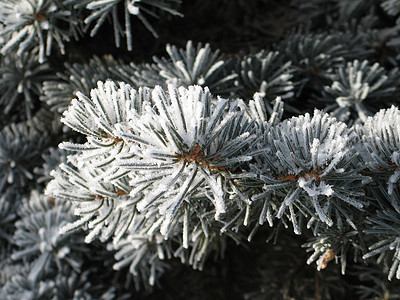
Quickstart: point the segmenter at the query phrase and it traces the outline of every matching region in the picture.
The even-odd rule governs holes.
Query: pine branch
[[[182,86],[198,85],[209,88],[212,93],[225,94],[236,90],[235,83],[237,76],[230,61],[221,57],[220,50],[212,51],[209,44],[203,45],[199,42],[195,47],[191,40],[186,43],[186,49],[179,49],[175,46],[167,44],[166,48],[169,58],[163,58],[153,57],[156,66],[152,68],[159,70],[160,81],[168,84],[172,84],[177,87]]]
[[[26,260],[32,262],[28,277],[32,282],[36,282],[44,273],[49,272],[55,266],[61,268],[62,263],[66,263],[78,271],[83,262],[79,255],[74,251],[81,251],[80,246],[83,242],[79,235],[60,235],[58,231],[60,226],[65,223],[72,221],[72,216],[70,212],[70,204],[61,202],[52,198],[41,196],[37,191],[31,192],[30,199],[25,199],[19,210],[20,219],[16,223],[16,230],[13,237],[13,241],[17,246],[19,250],[14,251],[11,257],[14,260]]]
[[[95,88],[99,80],[104,81],[110,78],[117,80],[125,79],[113,72],[113,68],[122,63],[117,61],[111,56],[105,56],[101,58],[95,56],[86,64],[76,64],[65,63],[65,70],[56,74],[57,78],[44,81],[42,86],[43,92],[41,95],[40,100],[48,105],[53,112],[63,113],[68,107],[71,101],[75,96],[78,91],[84,94],[89,94],[91,89]]]
[[[19,56],[29,48],[38,45],[39,49],[39,63],[45,62],[45,56],[50,56],[53,46],[54,41],[62,55],[65,54],[65,41],[69,41],[72,35],[76,40],[80,35],[82,30],[81,28],[82,24],[75,12],[72,5],[64,4],[65,1],[39,0],[3,0],[0,2],[1,10],[0,17],[1,21],[4,26],[0,32],[0,37],[4,38],[4,43],[0,45],[0,51],[3,55],[17,48],[17,55]],[[64,24],[69,26],[68,30],[64,29]]]
[[[399,91],[395,83],[400,74],[397,68],[393,69],[389,72],[387,71],[377,63],[371,66],[367,60],[360,62],[356,60],[352,62],[348,62],[346,68],[342,67],[337,69],[332,79],[332,84],[325,87],[322,94],[324,101],[337,102],[329,106],[327,110],[332,110],[332,115],[342,121],[346,121],[352,113],[357,115],[359,120],[364,121],[370,116],[374,114],[376,107],[384,106],[384,102],[391,103],[397,101]]]
[[[108,1],[98,0],[85,0],[86,8],[91,11],[88,17],[84,20],[85,24],[89,26],[95,22],[95,26],[91,29],[90,36],[95,36],[100,28],[106,20],[111,19],[113,26],[116,47],[120,48],[120,37],[125,35],[128,50],[132,52],[132,33],[131,16],[137,16],[147,29],[156,37],[158,36],[155,30],[145,15],[148,14],[153,17],[159,17],[153,9],[156,9],[177,16],[183,16],[174,8],[181,3],[181,0],[113,0]],[[123,8],[124,12],[125,28],[120,24],[118,13],[119,9],[122,8],[122,3],[124,4]],[[82,3],[77,5],[77,7],[82,6]]]
[[[244,56],[240,61],[239,71],[240,77],[239,77],[242,87],[246,91],[253,91],[253,93],[257,92],[268,101],[272,101],[278,96],[285,100],[293,97],[294,93],[294,87],[291,80],[293,76],[292,74],[294,71],[291,67],[291,61],[285,61],[285,58],[278,52],[273,52],[261,51],[253,55]]]
[[[0,106],[2,106],[5,114],[9,114],[18,108],[22,106],[27,119],[32,119],[33,113],[32,113],[38,106],[38,98],[41,93],[41,86],[44,81],[52,79],[51,71],[53,71],[47,62],[38,63],[38,48],[34,48],[34,49],[26,51],[20,54],[13,53],[11,52],[1,58],[0,71]]]
[[[359,133],[362,137],[362,142],[360,150],[364,162],[367,163],[374,177],[376,182],[385,182],[387,185],[387,189],[388,199],[391,199],[391,196],[396,188],[400,175],[399,169],[400,163],[399,151],[400,131],[399,123],[400,117],[400,112],[398,108],[393,105],[390,109],[382,110],[367,119],[363,126],[359,126]],[[392,200],[391,202],[394,208],[399,212],[399,207],[396,200]]]
[[[352,162],[357,154],[352,146],[357,136],[343,124],[317,110],[312,117],[308,114],[281,122],[276,126],[267,129],[263,139],[259,146],[261,150],[254,163],[250,165],[250,172],[237,175],[239,185],[259,186],[261,188],[251,196],[254,201],[271,201],[271,195],[277,195],[278,202],[273,202],[267,206],[274,209],[276,218],[286,217],[293,225],[296,233],[301,234],[300,224],[302,216],[312,217],[330,226],[334,224],[337,212],[343,211],[362,210],[367,203],[361,199],[362,194],[361,186],[370,180],[359,173]],[[354,191],[349,195],[348,190]]]
[[[33,171],[34,167],[40,164],[40,154],[45,145],[45,136],[41,136],[34,130],[22,124],[15,125],[13,122],[12,124],[3,128],[0,132],[0,192],[4,191],[4,188],[11,186],[18,189],[23,193],[23,187],[27,188],[34,178]]]

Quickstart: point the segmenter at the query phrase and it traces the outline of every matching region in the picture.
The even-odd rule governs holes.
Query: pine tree
[[[115,0],[0,0],[0,299],[371,299],[400,299],[400,109],[399,71],[400,59],[399,26],[400,0],[263,1]]]

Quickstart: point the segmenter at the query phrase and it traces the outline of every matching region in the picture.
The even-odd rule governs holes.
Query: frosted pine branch
[[[330,100],[337,102],[328,108],[333,110],[332,115],[336,117],[341,121],[345,121],[349,118],[351,114],[356,114],[360,120],[365,121],[367,117],[375,114],[373,102],[378,100],[381,102],[391,102],[396,101],[396,95],[400,95],[395,83],[399,75],[398,69],[394,69],[387,71],[377,63],[370,65],[367,60],[361,61],[355,60],[352,62],[348,62],[346,67],[341,67],[336,70],[332,80],[332,84],[325,87],[323,93],[324,101]]]
[[[200,224],[207,234],[208,218],[212,215],[217,218],[226,211],[225,203],[228,199],[225,192],[231,183],[226,174],[240,170],[240,166],[251,159],[249,144],[255,140],[253,121],[246,118],[243,111],[239,110],[236,102],[223,99],[214,99],[207,89],[196,86],[176,89],[171,86],[165,92],[161,87],[133,89],[128,85],[121,83],[119,89],[113,82],[109,81],[104,84],[100,82],[97,89],[93,89],[89,98],[80,93],[72,103],[62,120],[66,125],[87,136],[88,141],[84,144],[61,143],[62,148],[75,151],[76,154],[67,156],[72,165],[61,164],[59,171],[53,173],[55,179],[47,186],[47,193],[55,197],[60,197],[75,204],[75,214],[81,216],[80,220],[63,228],[64,232],[87,224],[91,231],[87,238],[87,242],[99,234],[105,239],[114,235],[119,239],[130,226],[136,214],[146,215],[146,221],[141,228],[148,222],[154,222],[154,227],[147,230],[154,232],[158,229],[167,239],[175,225],[184,226],[185,236]]]
[[[1,10],[0,17],[4,26],[0,32],[0,37],[4,37],[6,41],[0,45],[0,51],[3,55],[17,48],[17,54],[20,55],[32,46],[38,45],[39,49],[39,62],[43,63],[46,56],[50,56],[54,41],[62,54],[65,54],[65,42],[70,40],[72,36],[77,39],[81,32],[81,24],[80,20],[76,18],[72,5],[64,5],[62,1],[57,2],[49,0],[2,0],[0,3]],[[69,25],[69,30],[64,29],[65,25]]]
[[[158,86],[152,92],[152,98],[155,104],[153,108],[149,107],[138,120],[133,118],[129,123],[116,132],[130,146],[131,157],[121,157],[119,164],[122,168],[134,171],[129,173],[131,180],[130,184],[134,188],[131,194],[146,189],[146,195],[138,204],[138,210],[145,212],[154,209],[158,210],[164,220],[160,230],[165,236],[172,221],[177,223],[176,217],[182,214],[182,208],[201,205],[195,199],[203,195],[210,202],[203,209],[214,211],[216,219],[225,212],[226,189],[229,185],[224,174],[238,169],[238,165],[252,158],[245,153],[248,146],[255,137],[251,135],[253,128],[252,123],[244,119],[243,112],[237,111],[235,102],[229,103],[224,99],[220,99],[216,103],[207,89],[203,89],[197,86],[175,89],[171,86],[166,93]]]
[[[28,276],[30,280],[35,281],[40,277],[42,273],[50,272],[51,268],[60,267],[63,261],[78,271],[82,263],[82,260],[79,255],[79,246],[83,241],[81,236],[76,234],[59,235],[59,227],[68,222],[72,221],[73,217],[70,210],[70,204],[41,195],[37,191],[33,191],[28,199],[25,199],[19,210],[19,214],[21,219],[16,222],[17,229],[14,234],[13,239],[18,248],[13,253],[11,257],[14,261],[22,259],[32,261],[32,268]],[[77,250],[78,252],[72,253]]]
[[[316,109],[313,116],[306,115],[289,119],[265,131],[264,138],[260,146],[264,151],[257,158],[256,163],[250,166],[253,173],[239,175],[238,179],[243,185],[259,183],[262,188],[262,194],[275,193],[281,197],[281,204],[277,207],[276,216],[280,218],[286,215],[293,225],[295,232],[300,233],[300,214],[296,213],[297,209],[306,216],[310,214],[330,226],[334,224],[332,207],[337,206],[343,209],[348,205],[361,210],[366,203],[356,196],[361,192],[360,188],[368,179],[357,173],[352,162],[357,154],[352,146],[356,138],[355,133],[347,128],[345,124],[339,122]],[[344,187],[351,183],[354,196],[349,196]],[[253,199],[260,199],[256,195]],[[303,205],[308,208],[303,209]],[[310,207],[313,212],[309,211]]]
[[[0,104],[3,108],[6,115],[20,110],[25,113],[27,119],[32,119],[32,113],[38,106],[38,98],[41,93],[42,82],[54,78],[51,74],[52,70],[48,62],[39,63],[38,59],[39,57],[38,48],[28,49],[20,54],[10,52],[0,58]],[[21,105],[24,109],[20,109]]]
[[[106,20],[111,19],[114,31],[115,43],[117,47],[120,47],[121,41],[121,36],[125,36],[128,50],[132,51],[132,33],[131,16],[136,16],[152,34],[156,37],[158,36],[155,30],[147,18],[146,14],[156,18],[158,16],[154,9],[174,15],[178,16],[182,16],[175,7],[180,4],[181,0],[113,0],[109,1],[99,0],[85,0],[86,7],[90,12],[89,16],[84,20],[85,24],[90,25],[95,24],[90,33],[91,36],[95,36]],[[122,7],[125,23],[125,29],[120,23],[118,12]],[[82,4],[78,4],[75,5],[79,8]]]
[[[234,71],[230,61],[222,58],[219,50],[212,51],[209,44],[203,45],[200,43],[193,45],[192,41],[188,41],[185,49],[180,49],[175,46],[167,44],[166,48],[169,58],[162,58],[154,57],[153,59],[158,69],[161,80],[168,84],[172,84],[177,87],[182,86],[199,85],[207,88],[214,93],[227,93],[237,89],[234,81],[238,76]]]
[[[112,78],[115,80],[119,80],[123,79],[114,72],[111,71],[121,64],[110,55],[100,57],[95,56],[90,59],[88,63],[84,64],[74,63],[75,64],[66,63],[64,64],[65,70],[56,74],[55,78],[47,79],[43,82],[42,89],[43,91],[40,97],[40,100],[48,105],[52,111],[56,111],[59,113],[63,113],[68,107],[71,101],[76,95],[75,95],[78,91],[86,95],[90,93],[91,89],[96,88],[98,80],[103,81]]]
[[[399,190],[398,184],[400,176],[400,149],[399,145],[400,141],[400,112],[397,107],[393,106],[389,109],[381,110],[372,117],[368,118],[363,126],[358,126],[359,134],[362,137],[360,147],[360,152],[364,161],[368,164],[371,173],[379,182],[384,182],[387,187],[387,195],[391,202],[394,208],[398,211],[400,210],[398,201],[395,195]]]
[[[243,57],[240,61],[239,72],[240,76],[239,78],[242,86],[241,88],[248,91],[258,92],[262,97],[268,101],[272,101],[278,96],[285,100],[294,96],[294,88],[292,80],[294,70],[291,67],[291,62],[286,60],[284,56],[278,52],[273,52],[261,51],[255,54]]]

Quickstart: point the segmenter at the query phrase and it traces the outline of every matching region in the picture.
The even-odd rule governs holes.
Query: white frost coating
[[[210,76],[224,65],[224,61],[222,60],[221,60],[217,62],[212,65],[210,69],[209,69],[204,77],[207,78]]]
[[[396,164],[399,164],[400,162],[400,152],[398,151],[396,151],[392,153],[392,157],[391,161]]]
[[[329,218],[328,218],[323,210],[320,205],[318,201],[318,197],[316,196],[312,197],[311,196],[312,203],[321,221],[325,223],[329,226],[331,226],[333,225],[333,221]]]
[[[315,181],[311,178],[309,176],[306,180],[303,176],[298,179],[298,185],[304,190],[305,190],[310,197],[314,197],[320,195],[331,196],[334,194],[334,190],[333,190],[331,185],[327,184],[323,181],[321,181],[318,186]]]
[[[224,213],[226,212],[226,207],[224,199],[224,192],[222,188],[221,179],[220,175],[216,178],[215,179],[213,175],[208,178],[208,183],[213,193],[213,197],[210,198],[211,202],[212,201],[216,208],[215,219],[218,220],[219,216]]]
[[[391,175],[388,181],[388,193],[390,196],[393,192],[394,186],[394,184],[398,182],[400,178],[400,171],[398,170],[396,170],[393,175]]]
[[[162,235],[167,236],[167,232],[169,225],[172,221],[177,211],[180,207],[183,201],[185,200],[187,192],[192,184],[194,180],[197,173],[197,168],[193,168],[191,176],[186,179],[181,188],[179,193],[175,197],[170,200],[166,200],[161,204],[159,206],[159,211],[161,215],[165,216],[165,220],[161,226],[160,231]]]
[[[224,197],[229,186],[224,174],[253,158],[248,152],[247,144],[257,138],[252,131],[248,132],[249,122],[234,101],[213,98],[208,89],[195,86],[176,88],[169,86],[167,91],[158,86],[152,90],[137,91],[124,84],[117,85],[110,81],[103,83],[99,82],[97,88],[92,90],[90,98],[80,94],[72,102],[63,119],[67,125],[87,135],[87,142],[83,145],[76,145],[69,143],[63,145],[77,151],[75,155],[69,157],[70,165],[60,165],[60,171],[54,174],[56,178],[48,187],[48,193],[74,203],[75,209],[74,213],[80,220],[63,227],[63,232],[86,226],[90,232],[85,239],[88,242],[99,236],[103,241],[113,236],[116,243],[121,239],[126,228],[119,223],[139,214],[144,218],[134,230],[142,230],[141,226],[147,226],[146,233],[156,234],[159,230],[166,239],[170,230],[184,224],[183,232],[184,247],[189,247],[189,240],[193,238],[193,230],[208,235],[207,219],[201,221],[201,227],[194,229],[191,225],[192,217],[219,218],[227,209]],[[185,200],[189,205],[182,205]],[[192,224],[199,224],[198,220]],[[144,100],[140,103],[139,98]]]
[[[298,187],[294,192],[287,196],[286,197],[283,202],[277,214],[277,218],[281,218],[286,208],[287,207],[293,204],[293,203],[296,199],[300,192],[300,190]]]
[[[305,169],[316,171],[319,167],[323,172],[328,164],[330,171],[336,167],[336,166],[347,153],[342,149],[347,149],[347,146],[354,137],[350,133],[345,124],[340,123],[320,111],[315,110],[313,118],[308,113],[303,116],[295,117],[281,123],[275,128],[273,128],[273,143],[276,148],[275,152],[278,160],[270,158],[274,161],[281,163],[276,165],[276,168],[284,173],[289,173],[300,174]],[[299,165],[303,166],[300,169]]]
[[[388,165],[392,165],[395,168],[390,168],[389,172],[393,172],[388,179],[388,193],[393,194],[394,185],[400,178],[398,167],[400,163],[399,157],[400,147],[400,110],[395,106],[393,106],[389,109],[382,109],[372,117],[369,117],[362,128],[364,135],[363,137],[365,149],[369,152],[370,158],[370,163],[376,167],[382,167],[386,170]]]
[[[138,8],[135,4],[136,2],[140,2],[142,0],[130,0],[132,1],[128,2],[127,8],[130,14],[134,15],[138,15],[140,13],[139,10],[139,6]]]
[[[332,205],[338,206],[349,203],[357,208],[362,208],[363,204],[355,199],[346,197],[340,194],[341,190],[336,186],[343,175],[346,179],[346,172],[351,166],[348,161],[354,157],[352,145],[357,137],[353,130],[347,128],[346,124],[340,122],[321,111],[315,110],[313,115],[307,114],[286,120],[271,128],[265,138],[266,146],[270,150],[263,153],[261,157],[265,156],[264,163],[264,169],[259,169],[260,174],[256,177],[263,180],[265,193],[275,190],[279,190],[287,195],[278,207],[277,218],[281,218],[284,214],[288,214],[287,207],[290,211],[290,218],[296,231],[297,221],[295,216],[301,208],[292,204],[296,199],[307,202],[313,209],[321,221],[329,225],[333,224],[330,215]]]
[[[181,169],[180,168],[176,168],[175,173],[172,174],[171,178],[167,181],[162,181],[157,184],[155,188],[154,188],[149,192],[147,194],[144,199],[140,201],[137,205],[137,210],[141,211],[145,210],[147,206],[160,197],[169,189],[173,187],[179,179],[180,179],[178,175],[181,171]],[[151,179],[151,177],[149,177],[149,182]]]
[[[311,146],[310,150],[311,154],[311,156],[313,167],[315,170],[318,166],[318,155],[320,143],[319,139],[315,138],[314,139]]]
[[[215,107],[214,111],[209,120],[206,132],[212,131],[214,130],[216,125],[220,119],[221,115],[223,114],[223,110],[224,110],[227,104],[227,100],[219,98],[218,100],[219,100],[216,107]]]
[[[79,92],[76,93],[77,98],[73,99],[67,111],[64,112],[61,121],[75,130],[89,136],[93,136],[93,132],[104,131],[110,135],[112,135],[116,124],[128,121],[128,113],[132,110],[131,105],[135,100],[136,95],[133,90],[129,85],[122,83],[119,84],[119,88],[113,81],[107,81],[104,83],[99,81],[96,88],[91,90],[91,99]]]
[[[186,208],[184,213],[183,222],[183,227],[182,240],[182,244],[183,248],[188,249],[189,247],[189,209]],[[160,257],[160,255],[159,254],[160,259],[164,259]]]
[[[201,48],[198,53],[195,59],[192,70],[192,77],[195,78],[200,75],[200,68],[204,63],[204,61],[208,53],[206,52],[208,52],[206,48]]]
[[[341,151],[339,151],[334,157],[334,158],[324,170],[321,175],[321,177],[323,177],[329,174],[343,158],[345,154]],[[338,173],[343,173],[345,170],[342,168],[338,169],[335,169],[335,172]],[[347,150],[346,153],[348,152]]]
[[[62,235],[74,230],[80,229],[82,225],[88,222],[92,216],[90,215],[88,215],[72,223],[69,223],[63,226],[59,229],[59,234]]]
[[[174,120],[174,123],[177,127],[178,130],[182,132],[186,130],[188,126],[187,121],[191,119],[192,113],[186,110],[184,115],[183,113],[183,109],[181,101],[180,102],[179,97],[181,97],[181,93],[178,94],[176,89],[170,84],[168,86],[168,91],[171,104],[171,109],[173,110],[173,114],[179,117]],[[193,107],[191,106],[186,108],[189,109]]]

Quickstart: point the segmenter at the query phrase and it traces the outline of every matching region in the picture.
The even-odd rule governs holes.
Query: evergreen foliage
[[[159,81],[178,86],[200,85],[208,87],[212,92],[225,93],[235,89],[233,80],[238,76],[232,70],[229,60],[223,59],[219,53],[221,51],[212,51],[209,43],[204,46],[199,42],[195,48],[191,40],[186,43],[186,49],[179,49],[175,46],[167,45],[166,50],[170,59],[153,57],[160,77]]]
[[[83,0],[85,1],[80,1],[74,6],[81,7],[85,5],[90,12],[89,16],[86,17],[84,21],[86,25],[91,25],[91,23],[96,22],[90,33],[91,36],[96,35],[99,29],[109,17],[112,21],[116,46],[120,48],[120,37],[122,34],[126,38],[128,50],[132,50],[132,28],[130,16],[137,16],[149,31],[156,37],[158,36],[155,30],[146,17],[146,13],[153,17],[158,17],[153,8],[156,8],[161,11],[174,15],[181,15],[174,7],[182,1],[180,0],[113,0],[109,1],[97,0]],[[125,29],[121,26],[120,21],[121,17],[118,16],[118,9],[123,5]]]
[[[38,63],[38,52],[36,47],[33,50],[24,52],[19,55],[15,53],[10,53],[2,57],[0,71],[0,85],[1,93],[0,104],[4,114],[6,115],[13,111],[20,113],[21,108],[17,109],[22,104],[27,118],[32,119],[32,112],[38,105],[37,98],[41,93],[43,81],[48,80],[52,77],[49,63]]]
[[[400,60],[399,25],[400,4],[398,0],[261,1],[117,0],[0,0],[0,299],[396,299],[400,298],[400,117],[399,65]]]
[[[240,70],[239,72],[242,85],[244,91],[251,91],[253,94],[257,92],[270,101],[273,101],[278,96],[284,99],[288,99],[294,96],[294,87],[291,80],[293,76],[293,70],[290,61],[285,61],[282,55],[278,52],[270,52],[262,51],[254,55],[250,55],[242,58],[240,62]]]
[[[20,203],[19,195],[9,189],[3,193],[0,199],[0,245],[0,256],[2,260],[7,257],[8,250],[10,251],[12,244],[12,235],[15,229],[15,222],[17,219],[17,209]]]
[[[82,21],[78,17],[78,12],[75,11],[69,1],[31,0],[10,0],[3,0],[0,2],[1,14],[1,21],[4,26],[0,33],[4,40],[4,44],[1,46],[0,53],[5,54],[17,49],[17,54],[21,55],[29,47],[39,45],[39,55],[38,62],[43,63],[46,56],[50,56],[54,42],[62,54],[65,54],[65,42],[68,42],[73,36],[76,40],[81,34]]]
[[[99,80],[105,80],[111,77],[117,80],[122,78],[112,76],[111,67],[118,64],[118,62],[114,60],[112,56],[106,56],[102,58],[95,56],[86,64],[73,63],[72,65],[67,62],[65,64],[65,71],[56,73],[56,78],[44,81],[42,85],[43,92],[40,97],[40,100],[49,106],[50,110],[60,113],[66,110],[71,101],[74,97],[77,91],[88,94],[92,88],[95,88]]]
[[[388,72],[377,63],[369,67],[367,59],[362,62],[356,60],[352,62],[348,62],[346,68],[341,67],[335,70],[335,74],[332,78],[332,84],[325,87],[323,94],[324,100],[329,100],[336,103],[326,109],[333,109],[332,116],[340,116],[340,118],[346,120],[351,113],[356,114],[360,120],[365,121],[367,117],[373,115],[377,107],[382,107],[385,103],[387,108],[391,103],[396,103],[400,95],[396,83],[399,77],[399,73],[397,67]],[[370,102],[379,102],[372,106]]]
[[[4,191],[8,187],[12,186],[12,188],[19,189],[20,194],[24,192],[24,187],[27,188],[29,182],[33,182],[34,178],[33,171],[34,167],[40,164],[40,155],[45,146],[45,136],[40,136],[37,131],[23,124],[17,124],[13,123],[3,128],[0,133],[0,191]]]
[[[37,281],[38,277],[44,272],[49,272],[48,270],[55,266],[60,270],[65,262],[76,270],[80,270],[81,260],[73,251],[79,248],[82,238],[78,235],[59,235],[59,228],[63,223],[73,220],[68,203],[61,203],[59,204],[57,200],[39,195],[38,191],[32,191],[28,201],[26,198],[19,210],[20,219],[16,223],[16,230],[13,237],[13,241],[17,247],[10,258],[14,260],[19,260],[23,259],[32,262],[30,271],[28,277],[31,281]]]

